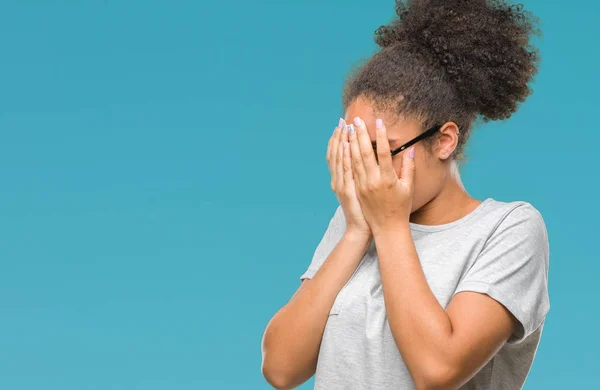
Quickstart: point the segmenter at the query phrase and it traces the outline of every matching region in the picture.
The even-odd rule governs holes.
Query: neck
[[[423,225],[440,225],[453,222],[465,216],[474,210],[482,202],[471,197],[463,186],[458,168],[457,162],[452,162],[444,184],[441,190],[433,199],[411,214],[410,222]]]

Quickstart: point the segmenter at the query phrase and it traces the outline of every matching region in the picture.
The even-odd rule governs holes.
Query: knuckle
[[[368,181],[366,185],[366,189],[368,192],[372,192],[376,190],[378,187],[378,183],[377,183],[373,181]]]
[[[367,187],[367,185],[363,183],[362,182],[359,186],[358,191],[360,194],[364,194],[368,192]]]

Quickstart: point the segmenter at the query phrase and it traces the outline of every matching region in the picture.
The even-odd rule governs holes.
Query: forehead
[[[393,139],[400,143],[411,139],[419,134],[420,125],[417,121],[408,119],[390,112],[376,110],[373,104],[363,98],[356,98],[348,107],[345,114],[345,119],[347,123],[353,123],[355,117],[360,117],[365,123],[371,140],[375,142],[376,136],[375,130],[376,128],[376,119],[382,119],[385,126],[388,139]]]

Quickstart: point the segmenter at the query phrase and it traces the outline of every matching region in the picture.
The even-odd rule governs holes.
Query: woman
[[[489,198],[483,201],[472,198],[461,183],[457,166],[475,119],[492,120],[508,118],[531,92],[528,85],[537,71],[538,53],[528,42],[531,35],[537,31],[535,18],[518,6],[511,6],[500,0],[417,0],[396,4],[397,19],[376,31],[376,42],[382,49],[348,79],[343,98],[346,119],[340,119],[327,148],[332,188],[340,202],[295,295],[269,322],[263,338],[263,375],[276,388],[295,388],[316,373],[315,389],[520,389],[529,373],[550,304],[547,287],[549,248],[545,224],[539,212],[527,202],[502,202]]]

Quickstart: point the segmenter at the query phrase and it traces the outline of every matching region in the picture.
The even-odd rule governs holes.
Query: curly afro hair
[[[343,95],[343,105],[346,110],[353,100],[361,96],[372,102],[377,110],[390,110],[400,116],[419,120],[425,129],[451,120],[460,127],[459,141],[454,158],[463,159],[464,146],[474,122],[478,118],[484,121],[508,119],[532,92],[529,84],[538,70],[540,52],[529,43],[531,35],[540,35],[537,18],[523,9],[523,5],[513,5],[501,0],[396,0],[396,16],[390,23],[375,30],[375,41],[381,49],[347,78]]]

